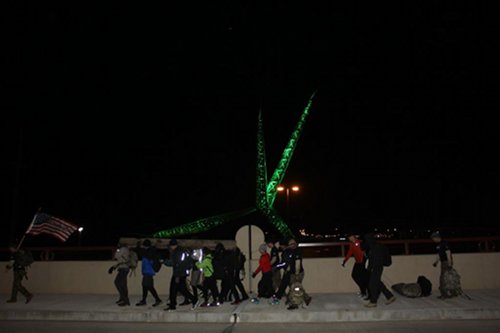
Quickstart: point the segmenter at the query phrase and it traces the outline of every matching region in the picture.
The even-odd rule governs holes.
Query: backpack
[[[129,268],[132,270],[134,270],[137,268],[138,264],[138,256],[136,252],[136,251],[131,250],[129,253],[129,259],[127,263]]]
[[[152,260],[152,266],[153,270],[157,273],[159,272],[162,266],[162,263],[158,254],[155,254]]]
[[[179,264],[179,271],[184,272],[188,272],[188,276],[189,274],[189,273],[194,266],[194,261],[190,255],[189,252],[185,251],[183,251],[184,260],[181,260]]]
[[[392,257],[390,253],[388,248],[385,245],[384,248],[384,255],[383,266],[388,267],[392,265]]]
[[[422,296],[426,297],[431,295],[432,291],[432,284],[430,280],[429,280],[424,276],[419,276],[417,280],[417,282],[420,286],[422,291]]]
[[[24,249],[20,251],[20,254],[18,260],[18,265],[24,268],[27,267],[29,267],[34,261],[34,259],[31,251],[29,250]]]

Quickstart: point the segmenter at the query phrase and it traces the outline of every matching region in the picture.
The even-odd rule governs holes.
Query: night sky
[[[499,35],[492,10],[474,2],[403,2],[394,7],[379,3],[364,4],[303,1],[298,4],[282,1],[167,1],[159,7],[141,3],[130,6],[120,2],[78,5],[64,2],[35,7],[19,2],[4,12],[1,133],[2,146],[0,218],[3,224],[2,245],[11,237],[20,237],[37,209],[84,226],[83,244],[114,244],[120,236],[139,236],[212,215],[255,205],[255,162],[257,113],[261,107],[264,115],[269,172],[272,172],[311,92],[319,90],[284,183],[301,186],[301,192],[291,197],[292,227],[330,233],[336,227],[344,229],[392,226],[417,229],[438,228],[472,234],[492,232],[500,217],[500,164],[497,159],[500,140],[496,120],[497,105],[488,102],[487,96],[495,92],[490,83],[498,72]],[[208,237],[227,238],[234,236],[230,227],[216,229]],[[285,199],[280,195],[275,206],[286,215]]]

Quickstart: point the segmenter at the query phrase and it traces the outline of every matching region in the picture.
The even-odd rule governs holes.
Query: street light
[[[282,185],[281,185],[277,187],[277,191],[280,192],[286,192],[286,200],[287,212],[289,216],[290,214],[290,190],[293,192],[298,192],[300,191],[300,187],[298,186],[286,187]]]
[[[84,229],[83,227],[80,227],[76,230],[78,230],[78,246],[81,246],[81,236]]]

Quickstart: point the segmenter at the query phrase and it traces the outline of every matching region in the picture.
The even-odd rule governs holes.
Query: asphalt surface
[[[395,332],[414,333],[427,333],[431,332],[450,333],[467,333],[471,332],[492,333],[500,333],[500,320],[456,320],[452,321],[423,321],[391,322],[340,323],[274,324],[237,324],[233,327],[226,324],[190,324],[168,323],[117,323],[103,322],[95,323],[83,322],[11,321],[0,321],[0,333],[64,333],[68,332],[77,333],[91,332],[96,333],[104,332],[109,333],[147,332],[158,333],[178,332],[229,333],[270,332],[276,333],[311,332],[352,332],[361,333],[365,332],[376,333],[391,333]]]

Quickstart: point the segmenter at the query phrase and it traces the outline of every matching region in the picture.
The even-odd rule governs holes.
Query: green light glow
[[[259,112],[258,122],[257,141],[257,152],[256,175],[256,204],[258,209],[262,211],[268,208],[267,193],[267,169],[265,147],[264,134],[263,125],[262,114],[263,113]]]
[[[310,110],[311,105],[316,92],[314,92],[311,96],[291,137],[274,172],[268,185],[267,186],[267,200],[270,207],[272,207],[274,203],[277,193],[277,189],[278,185],[282,182],[298,142],[301,133]]]
[[[311,106],[315,93],[313,93],[309,100],[289,141],[275,170],[269,183],[267,177],[267,168],[263,124],[262,115],[259,111],[257,137],[257,152],[256,175],[256,208],[250,208],[243,210],[214,216],[202,219],[153,234],[155,238],[168,238],[199,233],[206,231],[232,220],[245,216],[259,210],[274,227],[286,238],[294,235],[283,219],[273,207],[277,192],[277,186],[282,182],[303,128]]]
[[[194,234],[209,230],[224,223],[235,219],[241,217],[245,216],[252,213],[257,210],[254,208],[249,208],[240,211],[232,212],[201,219],[196,221],[179,226],[166,230],[155,233],[152,237],[159,238],[167,238],[176,237],[184,235]]]

